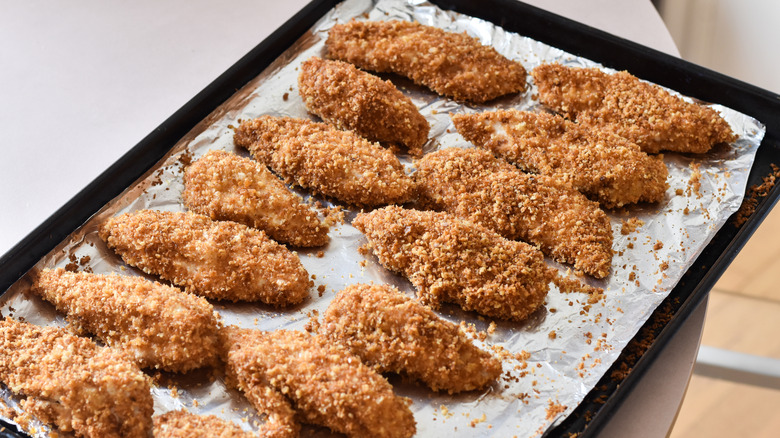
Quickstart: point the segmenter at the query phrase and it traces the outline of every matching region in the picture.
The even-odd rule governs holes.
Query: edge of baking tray
[[[705,101],[719,103],[749,115],[765,123],[767,130],[748,181],[748,186],[760,184],[763,177],[771,172],[770,163],[780,163],[780,96],[704,68],[534,7],[512,0],[491,0],[480,2],[464,0],[432,0],[440,7],[484,19],[502,27],[614,68],[627,70],[640,77]],[[0,291],[5,291],[47,253],[161,159],[176,142],[237,90],[257,75],[340,1],[336,0],[314,0],[305,7],[198,94],[0,258]],[[729,222],[716,235],[665,301],[660,305],[613,366],[574,412],[559,425],[547,432],[548,436],[576,435],[595,436],[683,323],[706,295],[780,197],[780,187],[774,187],[747,222],[739,229]],[[609,375],[621,365],[631,370],[621,382],[611,379]],[[0,437],[26,436],[0,426]],[[644,342],[651,341],[646,351],[632,351]]]

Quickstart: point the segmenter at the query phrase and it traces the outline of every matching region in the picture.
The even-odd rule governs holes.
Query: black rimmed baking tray
[[[493,0],[479,3],[464,1],[432,1],[439,6],[490,21],[506,29],[616,69],[627,70],[639,77],[704,101],[722,104],[762,121],[767,129],[747,185],[761,184],[761,178],[771,172],[770,163],[780,163],[777,138],[780,131],[780,96],[768,92],[661,53],[512,0]],[[44,256],[108,202],[118,195],[158,162],[182,137],[236,91],[260,73],[339,1],[315,0],[302,10],[168,119],[0,259],[0,290],[6,290]],[[562,423],[547,433],[552,436],[563,436],[574,433],[584,436],[595,435],[668,341],[714,284],[777,200],[779,189],[774,187],[741,229],[729,222],[720,230],[669,296],[659,307],[613,366],[573,413]],[[612,370],[631,370],[618,380],[612,377]]]

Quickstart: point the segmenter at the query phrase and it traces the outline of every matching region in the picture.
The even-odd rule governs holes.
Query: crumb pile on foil
[[[628,86],[639,82],[642,96],[686,102],[675,107],[675,116],[692,101],[620,74],[614,84],[608,78],[613,71],[483,21],[412,0],[348,0],[333,9],[275,62],[182,138],[161,162],[50,253],[3,296],[2,313],[41,326],[66,325],[62,313],[30,291],[37,274],[47,269],[161,278],[203,297],[204,320],[219,314],[221,348],[208,344],[208,355],[219,354],[228,367],[193,364],[150,368],[137,341],[132,354],[151,377],[156,429],[212,424],[231,432],[273,430],[279,435],[329,436],[329,429],[350,435],[417,436],[539,436],[575,409],[742,201],[748,175],[765,129],[758,121],[718,105],[697,105],[704,117],[721,117],[703,154],[669,153],[647,156],[640,148],[663,149],[640,131],[614,148],[605,144],[628,128],[618,119],[631,111],[617,107]],[[358,92],[333,86],[317,91],[321,78],[308,70],[328,58],[341,58],[371,72],[400,74],[373,79],[361,70],[337,70],[332,76],[361,82]],[[539,114],[553,109],[600,132],[586,135],[563,122],[543,124],[547,136],[577,144],[576,150],[565,150],[567,142],[537,140],[521,122],[535,123],[517,111]],[[20,413],[20,398],[6,387],[0,389],[4,416],[17,419],[35,436],[49,436],[54,429]],[[600,79],[585,99],[605,101],[609,107],[584,110],[566,99],[583,84],[560,85],[568,77],[580,77],[569,68]],[[386,134],[370,141],[323,124],[307,108],[327,121],[353,128],[365,115]],[[124,222],[140,217],[149,234],[136,239]],[[271,265],[238,266],[258,253],[275,255]],[[211,219],[230,219],[246,223],[226,230],[206,227]],[[158,216],[172,223],[186,221],[185,234],[173,226],[160,235]],[[485,294],[477,283],[495,276],[497,295]],[[353,107],[326,103],[325,99],[356,97]],[[603,159],[616,149],[626,159],[611,166]],[[231,236],[244,241],[241,253],[230,254]],[[108,313],[73,307],[71,317]],[[527,283],[509,285],[498,282],[508,273]],[[357,35],[380,49],[371,51],[350,39]],[[437,374],[445,358],[461,367]],[[469,119],[481,123],[464,132],[457,122]],[[556,154],[544,156],[532,150],[538,146],[555,148]],[[276,295],[274,285],[292,282],[286,295]],[[579,241],[593,244],[594,254],[580,252]],[[475,53],[488,68],[480,69],[467,54]],[[470,253],[462,259],[446,252],[453,248]],[[221,161],[192,167],[203,156]],[[599,162],[587,171],[576,166],[582,161]],[[92,328],[111,348],[111,335]],[[165,249],[166,260],[155,260],[156,247]],[[501,302],[500,294],[512,292],[514,303]],[[493,166],[492,153],[511,162]],[[408,213],[410,208],[434,209],[440,212]],[[551,80],[550,65],[565,69]],[[371,100],[369,89],[381,90],[381,99]],[[112,249],[126,246],[124,262]],[[240,288],[241,281],[253,283],[256,292]],[[436,68],[416,69],[419,58]],[[513,266],[510,257],[522,258],[527,265]],[[433,337],[447,339],[448,345],[431,344]],[[298,418],[326,428],[296,424]],[[217,175],[241,168],[227,179]],[[229,280],[224,286],[213,282],[221,276]],[[530,215],[524,223],[513,218],[520,214]],[[256,204],[259,216],[243,206]],[[555,94],[549,83],[567,91]],[[430,349],[441,357],[423,357]],[[405,128],[393,133],[392,122]],[[139,282],[138,291],[153,287]]]

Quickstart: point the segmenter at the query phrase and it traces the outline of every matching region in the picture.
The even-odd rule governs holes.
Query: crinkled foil
[[[640,205],[609,212],[614,235],[612,274],[603,281],[587,280],[591,285],[604,288],[604,298],[590,303],[587,293],[562,293],[552,285],[545,307],[524,322],[490,321],[447,305],[438,313],[450,321],[473,324],[479,345],[516,356],[504,360],[504,375],[485,391],[457,395],[437,394],[397,376],[389,377],[399,395],[411,398],[419,436],[539,436],[570,414],[602,376],[661,301],[666,297],[716,232],[740,206],[756,151],[765,131],[761,123],[735,111],[715,105],[740,138],[736,143],[701,156],[666,153],[663,158],[669,170],[669,187],[664,201],[656,205]],[[346,0],[324,16],[314,27],[259,76],[233,96],[183,138],[160,164],[108,205],[36,265],[36,269],[71,264],[97,273],[144,274],[123,264],[98,238],[96,229],[107,217],[144,208],[182,211],[183,167],[210,149],[221,149],[248,156],[232,144],[233,127],[241,120],[268,114],[310,118],[297,92],[298,65],[313,55],[324,56],[324,42],[332,25],[354,18],[376,20],[413,20],[455,32],[465,32],[496,48],[503,55],[522,62],[529,71],[542,62],[555,61],[577,66],[599,65],[497,27],[487,22],[441,9],[423,1]],[[366,239],[349,224],[356,211],[346,210],[346,222],[330,228],[331,243],[325,248],[297,251],[305,267],[316,280],[311,299],[298,308],[281,311],[258,304],[213,302],[224,323],[269,330],[285,328],[302,330],[315,310],[321,315],[337,292],[348,284],[360,282],[389,283],[413,296],[411,283],[380,266],[373,255],[363,256],[357,251]],[[226,388],[218,371],[156,376],[153,390],[156,414],[180,408],[234,420],[248,430],[262,421],[238,392]],[[452,127],[449,112],[476,112],[491,108],[532,109],[538,105],[534,86],[523,94],[494,101],[488,106],[468,106],[439,97],[397,76],[391,79],[414,101],[431,125],[431,137],[424,152],[446,147],[471,147]],[[29,278],[23,278],[3,296],[2,312],[42,325],[66,325],[63,317],[29,292]],[[645,223],[628,234],[621,233],[622,222],[634,217]],[[328,430],[313,428],[304,430],[304,436],[330,436]],[[4,388],[2,398],[13,407],[17,399]],[[410,156],[399,156],[409,172],[415,169]],[[47,427],[37,427],[35,436],[47,436]],[[550,262],[565,272],[567,267]]]

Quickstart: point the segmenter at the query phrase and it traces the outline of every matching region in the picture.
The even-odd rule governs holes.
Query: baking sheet
[[[454,396],[436,394],[396,377],[390,377],[398,393],[412,398],[419,436],[452,435],[530,436],[540,433],[567,416],[591,389],[659,303],[663,300],[721,225],[739,207],[754,156],[765,130],[759,122],[729,109],[715,106],[740,136],[740,141],[702,156],[665,155],[671,183],[664,202],[654,206],[639,206],[610,212],[615,240],[612,276],[605,280],[590,283],[605,289],[605,296],[594,304],[586,294],[561,293],[553,286],[544,309],[521,324],[481,319],[447,306],[439,314],[455,322],[466,321],[482,334],[486,346],[517,357],[505,359],[504,376],[487,391]],[[357,18],[414,20],[457,32],[466,31],[511,58],[520,60],[529,71],[543,61],[557,61],[579,66],[597,65],[473,18],[442,10],[424,2],[350,0],[339,5],[254,81],[247,85],[180,141],[161,165],[113,202],[38,264],[37,268],[71,265],[98,273],[117,272],[127,275],[144,275],[124,265],[97,237],[96,229],[106,217],[142,208],[181,211],[182,171],[186,164],[211,149],[222,149],[246,155],[232,146],[232,127],[240,120],[267,114],[307,117],[296,86],[297,66],[311,55],[323,56],[323,43],[331,24]],[[356,250],[366,239],[347,223],[331,228],[331,243],[325,248],[298,252],[304,265],[316,278],[311,300],[295,310],[278,311],[258,304],[215,304],[225,323],[265,329],[286,328],[302,329],[314,310],[323,313],[335,293],[349,283],[373,281],[392,284],[413,295],[411,284],[379,266],[373,256],[364,257]],[[237,392],[225,389],[219,375],[196,373],[185,376],[159,375],[154,392],[156,414],[181,407],[237,420],[248,429],[259,419],[246,416],[248,405]],[[448,112],[475,112],[490,108],[535,108],[535,89],[482,106],[462,105],[437,97],[407,81],[393,76],[392,80],[416,103],[431,124],[431,139],[424,151],[445,147],[470,147],[450,124]],[[13,308],[13,315],[41,325],[65,325],[52,307],[25,292],[29,284],[23,279],[4,295],[3,316]],[[637,217],[645,224],[627,236],[621,233],[622,221]],[[410,157],[400,156],[410,173],[415,167]],[[13,398],[5,391],[2,396],[13,405]],[[321,298],[316,291],[317,285],[325,288]],[[318,429],[311,433],[327,436],[328,432]],[[346,211],[349,223],[355,211]],[[45,427],[35,436],[47,436]]]

